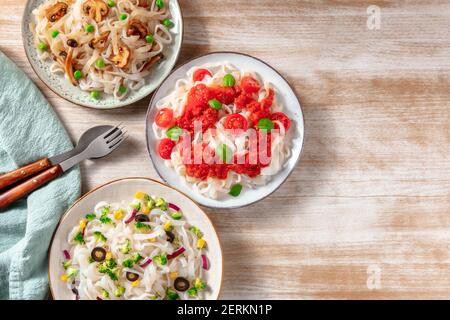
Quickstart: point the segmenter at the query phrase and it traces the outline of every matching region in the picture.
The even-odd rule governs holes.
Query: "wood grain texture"
[[[20,168],[0,175],[0,190],[1,190],[18,182],[23,180],[28,177],[36,174],[48,168],[52,165],[48,158],[44,158]]]
[[[179,63],[202,53],[221,50],[238,50],[261,58],[280,71],[294,86],[302,105],[306,123],[305,145],[301,161],[288,181],[272,196],[244,210],[206,210],[216,226],[224,249],[225,273],[222,298],[248,299],[253,298],[283,299],[298,298],[450,298],[450,89],[450,34],[450,4],[446,1],[301,1],[289,0],[276,3],[272,0],[246,1],[181,0],[185,24],[185,40]],[[52,104],[75,141],[84,130],[95,124],[125,123],[130,133],[128,143],[106,159],[82,164],[83,191],[115,177],[139,175],[157,177],[146,151],[144,135],[145,113],[149,98],[123,109],[111,111],[96,111],[75,106],[59,98],[39,81],[26,60],[20,37],[20,22],[25,0],[1,0],[0,8],[0,49],[16,62],[38,85]],[[381,8],[381,30],[369,30],[366,26],[368,6],[374,4]]]

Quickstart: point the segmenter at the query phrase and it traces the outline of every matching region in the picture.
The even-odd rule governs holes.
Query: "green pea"
[[[91,24],[87,24],[85,28],[85,31],[89,33],[91,33],[95,31],[95,29],[93,25]]]
[[[82,78],[83,75],[81,71],[80,70],[76,70],[73,75],[75,79],[79,80],[78,79]]]
[[[105,63],[103,59],[102,58],[98,58],[95,63],[97,68],[99,68],[100,69],[105,67]]]
[[[229,74],[226,74],[223,79],[223,85],[226,87],[231,87],[235,85],[236,81],[233,75]]]
[[[164,0],[156,0],[156,6],[160,9],[164,8]]]
[[[218,110],[222,109],[222,103],[216,99],[211,99],[213,100],[209,100],[208,103],[210,107],[215,109]]]
[[[128,15],[124,13],[120,15],[119,19],[122,21],[126,20],[128,16]]]
[[[180,220],[182,217],[182,212],[180,211],[176,212],[175,212],[171,214],[171,217],[175,220]]]
[[[146,36],[145,39],[147,43],[151,43],[155,40],[154,39],[153,35],[150,35],[150,34]]]
[[[217,148],[216,154],[217,152],[217,154],[224,163],[229,163],[231,162],[233,153],[231,149],[225,144],[220,144]]]
[[[173,22],[169,19],[164,19],[163,21],[163,25],[167,27],[168,28],[174,27],[172,26],[174,25]]]
[[[48,47],[48,45],[46,43],[40,42],[37,46],[39,50],[43,51],[47,51]]]
[[[269,131],[273,129],[274,128],[274,124],[270,119],[266,118],[261,118],[258,122],[257,126],[260,130]]]
[[[59,35],[59,31],[55,30],[54,31],[53,30],[51,34],[52,38],[55,38]]]
[[[127,88],[125,86],[121,85],[119,88],[119,93],[124,94],[127,92]]]
[[[169,138],[174,141],[177,141],[182,134],[182,129],[176,125],[168,130],[166,134],[168,138]]]
[[[232,186],[229,192],[230,195],[234,197],[235,197],[239,196],[242,190],[242,185],[240,184],[236,184]]]
[[[117,4],[112,0],[108,0],[107,3],[107,4],[109,7],[113,7]]]
[[[93,92],[92,90],[90,94],[92,98],[96,99],[96,100],[100,98],[100,93],[98,91],[94,90]]]

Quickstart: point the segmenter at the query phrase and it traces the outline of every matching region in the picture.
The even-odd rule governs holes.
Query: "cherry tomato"
[[[165,138],[161,140],[158,146],[158,152],[161,157],[162,158],[166,160],[170,160],[172,151],[176,144],[175,142],[170,139],[166,138]]]
[[[206,69],[199,69],[195,71],[193,75],[193,82],[202,81],[206,75],[208,75],[212,77],[212,75],[210,71]]]
[[[247,130],[248,126],[247,119],[243,116],[240,114],[230,114],[225,120],[224,127],[227,129],[238,129]]]
[[[241,86],[244,91],[248,93],[255,93],[259,92],[260,88],[260,84],[257,80],[250,76],[244,76],[241,81]]]
[[[276,112],[270,115],[270,119],[273,121],[278,121],[282,123],[286,131],[290,128],[291,122],[291,121],[284,113],[280,112]],[[275,128],[278,129],[279,129],[279,127],[277,123],[275,123]]]
[[[170,127],[173,124],[174,118],[173,110],[169,108],[162,108],[157,114],[155,118],[155,121],[158,126],[164,128]]]

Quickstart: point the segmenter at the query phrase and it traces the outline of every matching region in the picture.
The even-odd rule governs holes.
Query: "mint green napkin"
[[[47,269],[48,265],[48,250],[52,235],[61,215],[80,195],[81,181],[79,168],[75,168],[64,175],[32,193],[27,197],[0,211],[0,299],[43,299],[47,297],[48,287]],[[41,158],[55,155],[72,148],[72,144],[65,130],[50,105],[32,81],[0,51],[0,172],[4,172],[35,161]]]

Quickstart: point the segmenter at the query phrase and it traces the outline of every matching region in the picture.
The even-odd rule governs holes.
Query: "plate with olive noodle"
[[[155,90],[168,75],[177,61],[183,37],[183,24],[180,6],[176,0],[28,0],[24,12],[22,23],[22,36],[26,55],[32,67],[38,76],[50,89],[63,98],[78,105],[100,109],[108,109],[126,106],[145,97]]]

